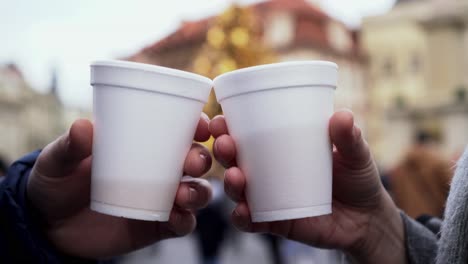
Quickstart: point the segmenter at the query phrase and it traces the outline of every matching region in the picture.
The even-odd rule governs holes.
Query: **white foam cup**
[[[91,64],[91,83],[94,89],[94,131],[92,165],[91,200],[90,208],[94,211],[115,216],[144,220],[159,221],[167,221],[174,202],[176,192],[182,176],[185,158],[191,146],[203,106],[207,101],[213,82],[207,78],[187,72],[145,64],[121,61],[98,61]]]
[[[214,89],[224,112],[229,132],[235,141],[238,155],[237,160],[239,166],[246,176],[246,197],[253,222],[262,222],[302,218],[322,215],[331,213],[332,191],[332,148],[329,136],[328,125],[334,109],[334,93],[337,83],[338,68],[335,63],[320,61],[300,61],[271,64],[241,69],[221,75],[214,80]]]

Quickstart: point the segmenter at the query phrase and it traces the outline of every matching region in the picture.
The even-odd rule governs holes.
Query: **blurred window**
[[[279,48],[286,46],[290,44],[294,37],[294,32],[295,22],[293,17],[290,14],[283,12],[273,14],[271,18],[269,19],[269,23],[266,28],[265,37],[266,42],[273,47]]]
[[[386,77],[391,77],[394,75],[395,71],[395,66],[393,61],[390,57],[386,57],[383,61],[382,66],[382,74]]]
[[[414,73],[415,74],[420,72],[422,67],[422,61],[421,56],[417,53],[413,53],[410,58],[409,67],[409,69],[410,73]]]

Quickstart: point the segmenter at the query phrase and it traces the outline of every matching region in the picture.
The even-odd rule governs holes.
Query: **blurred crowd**
[[[432,139],[426,133],[420,132],[416,138],[414,146],[410,148],[399,164],[388,173],[389,181],[389,190],[398,206],[410,216],[414,218],[423,217],[427,215],[443,218],[444,206],[449,190],[449,184],[453,173],[454,163],[441,157],[432,146]]]
[[[213,264],[249,263],[262,264],[338,263],[347,263],[344,254],[338,251],[315,248],[267,234],[248,234],[238,231],[230,222],[231,212],[234,208],[234,203],[224,194],[223,184],[219,178],[211,177],[210,181],[214,192],[213,200],[208,206],[197,213],[197,226],[195,232],[187,237],[158,242],[151,246],[114,260],[115,262],[127,264],[136,263],[154,263],[157,259],[157,263]]]

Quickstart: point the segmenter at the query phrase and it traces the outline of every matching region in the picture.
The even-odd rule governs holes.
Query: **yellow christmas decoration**
[[[250,37],[246,28],[242,27],[235,27],[230,33],[230,41],[233,45],[237,47],[242,48],[246,47],[249,41]]]
[[[263,44],[261,37],[261,21],[258,21],[252,9],[248,7],[241,7],[234,5],[215,18],[207,33],[205,42],[192,65],[192,70],[197,73],[213,78],[223,73],[246,67],[275,62],[276,58],[275,54]],[[214,92],[212,92],[208,102],[204,108],[204,112],[211,118],[222,113],[221,107],[217,102]],[[214,161],[212,170],[207,174],[210,176],[222,176],[222,166]],[[211,138],[203,144],[211,150],[213,146],[214,139]]]
[[[237,64],[235,60],[231,58],[224,58],[220,60],[220,61],[217,65],[218,68],[215,70],[220,73],[225,73],[237,69]]]
[[[260,23],[250,7],[242,7],[234,5],[215,18],[211,26],[207,32],[205,44],[203,45],[192,66],[194,72],[213,78],[223,73],[246,67],[262,64],[276,62],[275,56],[271,50],[264,45],[261,39],[261,32]],[[211,118],[218,114],[221,114],[221,108],[217,103],[214,93],[212,93],[207,104],[204,108],[204,112],[208,114]]]
[[[223,44],[225,40],[225,34],[222,28],[215,26],[208,30],[207,35],[207,42],[212,46],[218,49],[223,47]]]
[[[194,62],[194,66],[198,71],[198,73],[203,75],[207,75],[211,72],[212,64],[211,66],[211,61],[206,57],[202,57],[200,56],[199,58],[198,56]]]

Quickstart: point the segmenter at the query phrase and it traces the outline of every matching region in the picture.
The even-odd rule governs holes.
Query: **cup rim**
[[[91,67],[96,66],[114,67],[121,68],[141,70],[151,72],[167,75],[193,80],[201,82],[206,82],[207,84],[211,84],[212,80],[204,76],[189,72],[181,70],[166,67],[157,65],[129,61],[119,60],[96,60],[90,63]]]
[[[338,76],[338,64],[329,61],[311,60],[309,61],[297,61],[283,62],[254,66],[228,72],[217,77],[213,81],[215,92],[219,102],[220,101],[230,97],[247,93],[276,88],[307,86],[324,86],[336,88]]]
[[[215,80],[221,77],[226,78],[232,75],[260,71],[286,67],[297,66],[312,65],[316,66],[331,67],[335,69],[339,68],[337,64],[333,62],[328,61],[316,60],[305,60],[303,61],[293,61],[281,62],[259,65],[253,66],[235,70],[228,72],[218,76],[213,80]]]
[[[206,103],[212,87],[212,80],[206,77],[197,74],[175,69],[160,66],[141,63],[117,60],[99,60],[91,63],[91,86],[96,84],[137,89],[160,93],[193,99]]]

